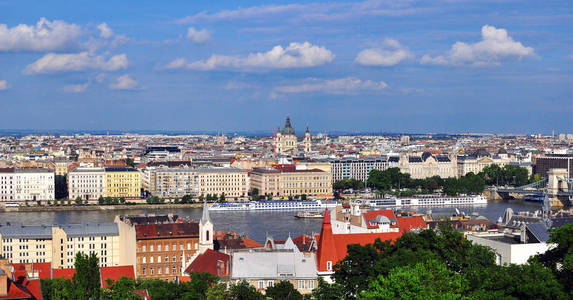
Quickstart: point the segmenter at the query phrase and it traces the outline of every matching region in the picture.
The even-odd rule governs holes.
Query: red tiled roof
[[[421,216],[412,216],[410,217],[398,217],[397,220],[400,232],[410,232],[412,228],[413,229],[419,229],[417,228],[425,229],[427,226],[425,222]]]
[[[157,239],[170,238],[193,237],[199,237],[199,224],[195,222],[188,222],[186,223],[178,223],[156,224],[148,224],[136,225],[136,237],[138,240],[143,239]]]
[[[70,268],[66,269],[53,269],[52,272],[52,278],[63,278],[67,279],[72,280],[74,275],[76,271],[75,268]]]
[[[224,273],[226,274],[218,274],[217,267],[218,261],[222,261],[225,267],[229,265],[230,256],[226,254],[214,250],[208,249],[204,253],[197,256],[185,271],[186,273],[199,272],[206,272],[212,274],[216,276],[228,276],[225,268]]]
[[[370,233],[338,234],[333,234],[328,211],[326,209],[323,221],[321,233],[319,237],[319,244],[316,256],[317,256],[317,267],[318,271],[323,272],[327,271],[326,261],[331,261],[333,266],[337,263],[345,258],[347,254],[347,246],[353,244],[365,245],[374,243],[377,238],[383,241],[394,241],[402,235],[402,232]]]
[[[101,277],[102,287],[107,287],[106,279],[111,278],[114,282],[125,276],[129,278],[135,279],[135,274],[133,266],[113,266],[109,267],[100,267],[100,273]]]
[[[47,279],[51,278],[52,274],[51,273],[51,263],[47,262],[45,263],[34,263],[32,264],[32,268],[36,271],[37,271],[39,280],[40,279]]]
[[[368,230],[369,229],[378,228],[378,225],[374,225],[374,226],[370,224],[369,220],[376,220],[377,216],[381,215],[386,217],[389,219],[396,219],[396,217],[393,211],[391,210],[380,210],[376,211],[370,211],[363,213],[364,219],[366,222]]]

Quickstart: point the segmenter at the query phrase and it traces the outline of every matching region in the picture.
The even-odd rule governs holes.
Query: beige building
[[[0,255],[4,256],[12,263],[52,262],[52,268],[70,268],[74,267],[76,253],[81,252],[85,254],[95,253],[99,259],[100,266],[134,265],[135,252],[129,253],[123,249],[135,249],[135,232],[123,231],[121,235],[117,223],[97,223],[95,224],[72,224],[48,226],[44,225],[26,225],[16,224],[0,226]]]
[[[186,195],[192,195],[196,196],[209,194],[220,196],[223,194],[227,197],[231,197],[238,198],[247,196],[249,188],[249,182],[248,171],[235,168],[200,168],[198,169],[183,167],[181,168],[167,168],[149,169],[144,171],[144,177],[148,178],[148,191],[153,195],[168,198],[180,198]]]
[[[477,175],[480,172],[486,167],[494,164],[502,167],[510,163],[510,160],[507,153],[506,149],[501,149],[497,155],[492,155],[488,152],[484,150],[478,150],[471,154],[470,155],[458,156],[457,159],[458,176],[460,177],[472,172]]]
[[[332,186],[330,173],[319,169],[298,169],[293,165],[282,165],[281,167],[275,168],[259,168],[251,170],[251,189],[257,188],[260,195],[268,194],[277,197],[286,198],[289,196],[302,195],[304,194],[311,197],[332,197]]]
[[[105,197],[106,177],[104,168],[78,168],[69,172],[67,177],[68,187],[68,195],[69,199],[76,199],[78,196],[82,199],[95,201],[100,197]]]
[[[68,167],[70,166],[71,162],[65,159],[61,159],[57,158],[54,162],[55,175],[58,176],[65,176],[68,172]]]
[[[457,169],[457,158],[453,155],[453,159],[445,155],[433,155],[429,152],[425,152],[420,156],[413,156],[401,155],[397,165],[402,173],[409,173],[413,179],[423,179],[428,177],[437,176],[444,178],[453,177],[457,177],[458,174]]]

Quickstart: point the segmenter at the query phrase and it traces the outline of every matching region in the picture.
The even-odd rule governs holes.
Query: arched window
[[[209,235],[209,231],[207,229],[206,234],[206,241],[209,241],[210,237]]]

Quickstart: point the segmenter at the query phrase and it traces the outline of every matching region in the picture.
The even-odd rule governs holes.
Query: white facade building
[[[68,194],[69,199],[75,199],[79,197],[84,200],[94,200],[105,196],[105,172],[104,168],[78,168],[68,173]]]
[[[13,201],[18,202],[22,202],[28,200],[32,201],[41,200],[54,200],[54,187],[55,185],[54,172],[47,169],[15,169],[9,168],[7,169],[0,169],[0,201],[5,202],[9,202]]]

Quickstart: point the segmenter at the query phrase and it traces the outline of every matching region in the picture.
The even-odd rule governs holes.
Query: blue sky
[[[312,131],[459,132],[501,132],[524,133],[573,132],[573,4],[569,1],[472,1],[468,0],[331,2],[219,1],[0,1],[0,129],[73,129],[229,131],[271,130],[282,123],[289,114],[298,133],[308,124]]]

